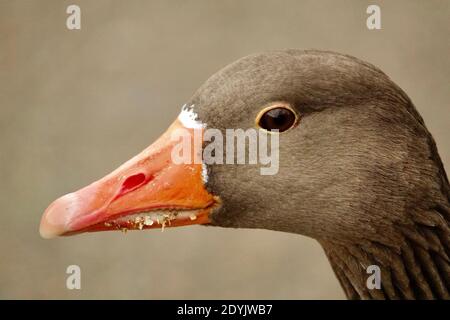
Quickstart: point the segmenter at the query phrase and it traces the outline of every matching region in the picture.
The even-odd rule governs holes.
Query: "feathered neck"
[[[387,245],[379,242],[362,239],[358,242],[349,243],[332,241],[320,241],[339,281],[349,299],[450,299],[450,208],[448,204],[444,206],[440,205],[427,211],[416,212],[411,214],[411,223],[407,225],[399,225],[395,226],[397,240],[395,245]],[[381,276],[381,289],[369,289],[366,284],[369,275],[366,268],[371,265],[375,265],[380,268]]]

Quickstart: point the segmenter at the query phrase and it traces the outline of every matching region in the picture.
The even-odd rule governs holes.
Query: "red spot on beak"
[[[152,180],[153,178],[152,176],[146,177],[144,173],[139,173],[128,177],[123,183],[119,192],[115,198],[116,199],[138,188]]]

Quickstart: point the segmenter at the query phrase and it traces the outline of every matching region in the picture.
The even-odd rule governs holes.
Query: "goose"
[[[156,142],[103,178],[75,192],[63,196],[52,203],[43,213],[39,231],[43,238],[97,231],[150,229],[198,224],[231,228],[258,228],[299,234],[316,239],[321,245],[344,292],[349,299],[450,299],[450,192],[449,183],[434,140],[409,97],[386,75],[375,66],[351,56],[327,51],[287,49],[254,54],[237,60],[210,77],[192,96],[179,116]],[[279,168],[275,175],[261,175],[258,165],[240,164],[173,163],[171,155],[175,146],[174,131],[182,129],[191,137],[207,128],[220,130],[256,128],[278,137]],[[367,268],[374,265],[379,268],[381,279],[380,288],[369,288],[367,284]],[[193,147],[193,152],[199,153],[205,145],[205,141]]]

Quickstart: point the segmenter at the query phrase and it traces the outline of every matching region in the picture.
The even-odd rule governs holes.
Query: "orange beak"
[[[195,141],[194,137],[202,137],[202,129],[185,128],[180,121],[176,120],[169,128],[155,143],[108,175],[86,187],[57,199],[45,211],[40,224],[40,233],[43,238],[52,238],[57,236],[85,232],[113,230],[144,229],[209,223],[209,214],[215,206],[219,204],[219,199],[211,194],[205,189],[204,180],[204,169],[202,163],[191,162],[186,164],[176,164],[172,159],[172,153],[176,145],[180,143],[181,136],[178,140],[173,139],[173,133],[178,129],[183,129],[191,143],[192,160],[196,155],[201,154],[202,142]]]

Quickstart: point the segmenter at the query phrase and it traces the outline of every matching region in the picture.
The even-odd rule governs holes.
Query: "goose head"
[[[141,229],[185,225],[194,223],[237,228],[259,228],[301,234],[317,239],[322,245],[347,295],[352,298],[393,298],[448,297],[449,278],[440,275],[449,270],[449,188],[448,181],[433,140],[420,116],[406,94],[376,67],[350,56],[329,52],[317,51],[284,50],[251,55],[232,63],[209,78],[186,103],[179,117],[155,143],[107,176],[80,190],[64,196],[52,203],[43,215],[40,231],[44,238],[90,231]],[[189,163],[173,163],[173,154],[178,145],[173,133],[184,132],[188,139],[193,159],[208,146],[204,133],[211,129],[225,137],[227,130],[266,132],[271,145],[276,142],[276,170],[270,174],[262,174],[263,164],[193,161]],[[374,264],[380,267],[384,276],[383,289],[372,291],[365,286],[366,267]],[[213,156],[237,160],[233,151],[224,148]],[[245,144],[244,151],[249,152],[249,144]],[[407,270],[408,266],[415,269],[415,273]],[[427,272],[434,275],[430,281]]]

